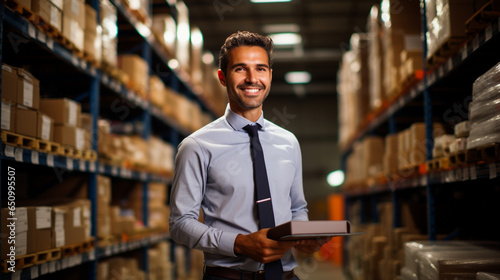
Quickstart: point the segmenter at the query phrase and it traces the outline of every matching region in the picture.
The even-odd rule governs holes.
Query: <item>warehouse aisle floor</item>
[[[307,257],[303,258],[297,259],[299,266],[295,270],[296,274],[300,277],[301,280],[346,280],[346,278],[342,271],[342,267],[335,265],[330,261],[324,261],[318,260],[312,257]]]

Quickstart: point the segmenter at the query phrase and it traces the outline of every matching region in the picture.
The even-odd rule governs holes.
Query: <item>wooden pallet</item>
[[[449,156],[449,159],[450,167],[462,167],[467,165],[468,163],[468,154],[466,150],[464,151],[459,151]]]
[[[458,51],[460,47],[465,41],[465,37],[451,37],[440,45],[441,46],[426,60],[426,64],[429,70],[437,67],[445,62],[449,57],[453,55]]]
[[[436,158],[428,161],[426,162],[426,166],[427,172],[432,172],[449,169],[451,167],[450,165],[450,161],[449,157],[439,157],[441,158]]]
[[[477,148],[478,153],[478,157],[479,155],[481,161],[490,162],[500,160],[500,143],[490,143]]]
[[[469,38],[476,34],[480,31],[483,30],[499,17],[500,17],[500,0],[491,0],[475,13],[471,18],[466,21],[465,26],[466,33]]]
[[[35,14],[33,23],[41,30],[43,30],[47,35],[55,40],[60,40],[62,37],[62,31],[50,24],[50,21],[48,21],[39,15]]]
[[[50,261],[58,259],[60,259],[62,254],[61,253],[61,249],[59,248],[54,248],[56,249],[47,250],[35,253],[36,257],[35,264],[39,264]]]
[[[82,150],[82,157],[84,160],[91,161],[96,161],[97,159],[97,153],[93,150]]]
[[[33,21],[34,19],[34,14],[29,7],[27,7],[20,3],[19,1],[15,0],[4,0],[5,5],[11,9],[15,12],[19,14],[23,17],[29,20],[29,21]]]
[[[15,270],[17,271],[26,268],[30,267],[36,264],[36,260],[37,258],[36,254],[27,254],[20,256],[16,256],[15,263]],[[2,264],[2,271],[6,273],[10,272],[9,271],[8,268],[11,267],[7,261],[3,260],[1,264]]]
[[[94,241],[93,237],[83,242],[81,242],[64,246],[63,246],[59,249],[61,249],[62,257],[70,256],[82,253],[87,252],[95,248]]]
[[[468,149],[466,152],[466,157],[467,163],[472,164],[483,162],[494,162],[500,160],[500,143],[491,143],[476,148]]]
[[[61,148],[62,149],[61,145],[58,143],[53,142],[49,141],[43,140],[38,139],[37,142],[38,142],[38,146],[37,150],[41,152],[48,153],[56,154],[58,155],[62,154]]]
[[[38,145],[37,141],[35,138],[14,133],[7,131],[2,131],[1,136],[3,143],[24,148],[37,150],[36,149]]]

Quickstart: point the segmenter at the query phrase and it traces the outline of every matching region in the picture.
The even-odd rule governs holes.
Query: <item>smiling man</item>
[[[301,153],[298,141],[292,133],[264,119],[263,104],[271,89],[272,71],[271,59],[273,44],[272,39],[250,32],[237,32],[227,38],[220,52],[218,76],[221,84],[227,88],[229,104],[223,116],[185,138],[179,146],[171,195],[170,234],[176,242],[204,251],[205,261],[204,280],[237,279],[265,279],[270,280],[299,279],[292,270],[297,266],[291,251],[292,247],[310,253],[319,249],[321,244],[317,240],[299,241],[277,241],[266,238],[269,227],[293,220],[308,220],[306,202],[303,194]],[[266,194],[264,199],[259,199],[263,183]],[[203,213],[203,223],[199,222],[200,207]]]

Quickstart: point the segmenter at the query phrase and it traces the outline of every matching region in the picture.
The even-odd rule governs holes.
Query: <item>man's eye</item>
[[[258,68],[258,71],[262,71],[263,72],[267,71],[267,68],[263,67],[262,68]]]
[[[244,71],[244,68],[236,68],[235,71],[238,72]]]

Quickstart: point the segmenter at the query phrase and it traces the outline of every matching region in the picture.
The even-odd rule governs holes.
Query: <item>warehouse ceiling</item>
[[[277,3],[252,3],[248,0],[185,0],[189,13],[191,25],[199,27],[203,33],[205,49],[211,51],[217,59],[220,47],[226,38],[231,34],[240,30],[247,30],[267,35],[271,33],[298,31],[302,38],[302,42],[294,46],[275,47],[272,94],[296,94],[300,96],[319,94],[336,94],[336,77],[340,59],[343,51],[349,48],[349,39],[352,33],[365,31],[366,23],[371,6],[380,1],[368,0],[347,1],[343,0],[293,0],[289,2]],[[286,83],[283,75],[289,71],[308,71],[311,75],[311,82],[303,86],[293,86]]]

